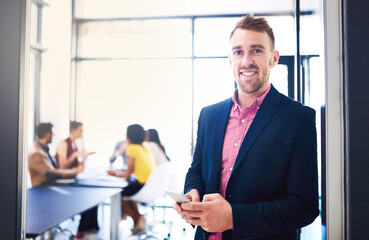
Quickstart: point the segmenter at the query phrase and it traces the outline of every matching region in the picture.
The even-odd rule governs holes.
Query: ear
[[[278,51],[276,49],[273,53],[273,59],[272,57],[271,67],[273,67],[277,65],[278,63],[279,58],[280,56]]]

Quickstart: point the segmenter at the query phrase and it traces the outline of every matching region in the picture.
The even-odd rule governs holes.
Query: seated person
[[[59,144],[57,149],[56,160],[59,167],[59,168],[64,169],[68,169],[72,168],[77,165],[78,165],[79,161],[79,157],[81,157],[83,162],[87,159],[88,155],[89,154],[84,151],[79,151],[76,144],[76,140],[82,138],[83,132],[83,125],[81,122],[71,121],[70,124],[70,136]]]
[[[128,144],[127,143],[126,141],[119,141],[115,146],[114,151],[112,155],[109,159],[109,160],[111,164],[115,162],[118,157],[121,156],[123,160],[123,166],[127,164],[126,156],[125,152]]]
[[[70,136],[65,140],[60,143],[57,149],[56,159],[60,168],[63,169],[68,169],[73,168],[77,165],[82,164],[87,158],[89,154],[84,151],[79,151],[76,144],[76,140],[82,138],[83,134],[83,125],[81,122],[71,121],[70,124]],[[96,206],[82,213],[81,212],[81,217],[76,238],[79,239],[83,238],[85,232],[95,232],[99,230],[98,222],[97,217],[98,207]],[[79,161],[79,157],[83,158]]]
[[[109,170],[107,174],[114,176],[122,177],[128,180],[129,182],[128,186],[124,188],[122,192],[122,196],[131,196],[138,192],[142,188],[146,182],[151,172],[155,166],[155,162],[150,152],[143,144],[145,137],[145,132],[142,126],[135,124],[127,127],[127,137],[126,137],[128,145],[126,150],[127,162],[127,170],[123,171],[117,171]],[[131,234],[136,234],[145,229],[145,220],[144,216],[139,213],[138,208],[138,204],[132,201],[122,200],[122,214],[123,220],[127,215],[131,216],[134,222],[134,227]],[[131,179],[133,173],[136,177],[135,181]]]
[[[168,161],[169,161],[169,159],[165,152],[165,148],[164,147],[161,143],[158,133],[156,129],[150,129],[146,131],[145,144],[145,145],[151,152],[152,153],[156,163],[156,165],[159,165]]]
[[[32,186],[37,186],[46,183],[55,179],[64,178],[72,178],[84,170],[83,164],[78,164],[74,167],[70,169],[57,169],[56,164],[54,160],[50,154],[48,144],[52,143],[53,131],[52,133],[53,124],[49,123],[40,123],[36,129],[37,140],[34,146],[34,150],[29,154],[28,161],[28,166],[31,178]]]

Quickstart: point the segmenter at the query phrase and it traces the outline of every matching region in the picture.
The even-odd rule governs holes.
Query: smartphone
[[[170,190],[166,190],[165,193],[169,195],[174,201],[180,204],[190,202],[190,200],[183,194],[179,192]]]

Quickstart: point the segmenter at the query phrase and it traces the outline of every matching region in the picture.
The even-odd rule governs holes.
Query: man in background
[[[34,145],[34,149],[32,151],[29,155],[28,160],[28,166],[31,178],[32,186],[37,186],[55,179],[64,178],[72,178],[84,170],[84,166],[81,163],[72,169],[57,169],[57,167],[53,157],[50,155],[49,150],[48,144],[52,142],[53,133],[52,129],[53,127],[53,123],[40,123],[36,129],[37,140]]]

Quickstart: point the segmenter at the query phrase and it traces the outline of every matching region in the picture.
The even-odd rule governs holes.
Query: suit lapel
[[[221,171],[222,161],[222,154],[224,139],[225,134],[228,123],[230,112],[233,105],[233,102],[231,98],[230,98],[220,107],[217,113],[214,132],[214,166],[213,164],[215,174],[213,176],[217,179],[214,179],[216,183],[216,191],[218,191],[219,187]]]
[[[239,165],[244,159],[250,149],[259,135],[267,124],[268,124],[278,109],[276,105],[280,100],[280,94],[272,85],[270,91],[265,98],[256,115],[244,139],[236,159],[233,169],[232,174],[236,170]]]

